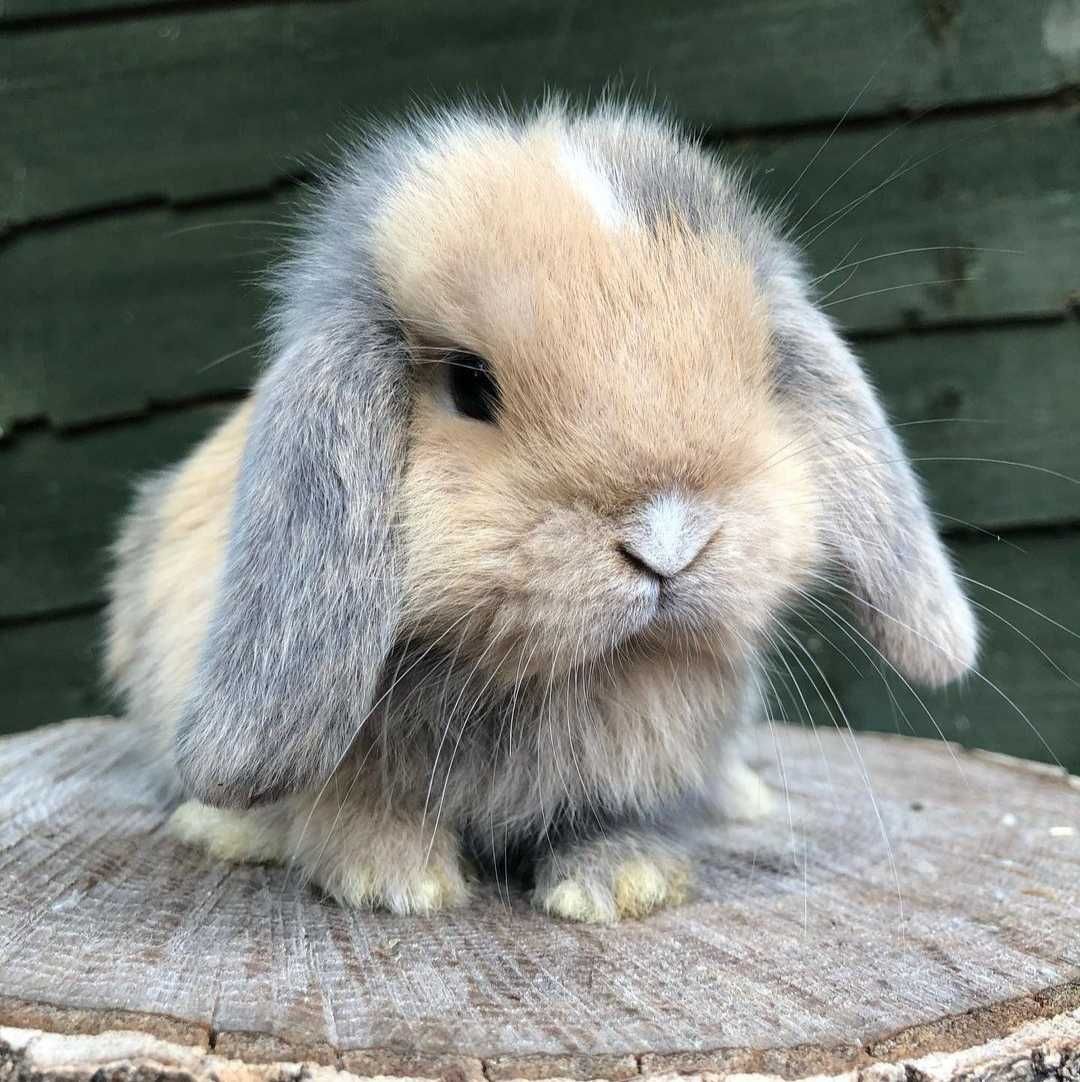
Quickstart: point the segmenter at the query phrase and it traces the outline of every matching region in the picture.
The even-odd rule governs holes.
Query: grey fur
[[[941,685],[964,674],[975,662],[978,628],[935,529],[919,483],[859,363],[826,316],[813,305],[796,258],[780,249],[768,282],[781,385],[807,411],[820,438],[810,451],[819,458],[831,489],[832,520],[828,538],[847,585],[843,587],[870,641],[906,676],[926,684]]]
[[[372,821],[411,822],[432,839],[448,826],[497,869],[524,853],[540,889],[551,889],[571,865],[608,912],[605,875],[642,852],[680,861],[696,829],[724,804],[723,779],[735,735],[750,712],[754,661],[713,662],[708,691],[667,689],[680,726],[656,738],[667,717],[621,717],[615,673],[595,672],[556,696],[546,681],[525,679],[511,692],[494,689],[472,665],[457,666],[454,644],[413,643],[398,625],[402,601],[394,505],[409,449],[410,359],[393,310],[374,272],[372,220],[423,147],[474,126],[519,132],[525,120],[470,110],[420,119],[357,150],[331,179],[291,262],[280,272],[272,363],[255,390],[255,414],[245,448],[217,605],[177,731],[177,763],[187,792],[212,805],[240,807],[313,791],[332,778],[331,794]],[[828,482],[828,549],[849,586],[868,637],[906,674],[935,683],[956,676],[974,661],[975,626],[931,523],[919,486],[855,358],[810,298],[804,272],[769,216],[754,208],[739,178],[665,123],[633,110],[607,106],[563,119],[569,136],[645,224],[675,216],[698,232],[720,231],[739,237],[769,304],[777,352],[776,389],[805,416],[816,439],[792,452],[812,456]],[[165,479],[147,488],[119,551],[113,612],[135,603]],[[167,708],[154,698],[153,658],[133,658],[122,675],[134,713],[148,717]],[[334,850],[329,836],[294,842],[301,861],[315,877]],[[268,830],[283,830],[285,802],[260,812]]]

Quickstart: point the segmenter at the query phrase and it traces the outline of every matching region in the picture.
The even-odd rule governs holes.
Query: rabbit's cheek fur
[[[804,457],[787,451],[800,440],[781,417],[757,417],[753,437],[715,454],[719,461],[716,484],[706,488],[678,490],[659,502],[647,486],[634,497],[631,483],[619,484],[620,466],[645,458],[646,450],[614,456],[608,468],[610,490],[580,484],[581,463],[572,446],[552,456],[542,471],[529,456],[517,460],[513,440],[497,428],[448,416],[438,403],[421,399],[417,404],[411,457],[401,507],[406,588],[405,623],[411,630],[510,682],[609,660],[629,642],[646,639],[652,649],[682,649],[689,635],[733,657],[758,648],[777,612],[821,559],[817,499]],[[662,530],[673,515],[676,527],[695,530],[696,553],[683,570],[662,580],[629,562],[619,547],[629,538],[648,551],[651,530]],[[762,403],[761,414],[778,407]]]

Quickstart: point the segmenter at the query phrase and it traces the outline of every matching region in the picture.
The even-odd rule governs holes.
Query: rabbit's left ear
[[[259,383],[236,491],[230,538],[216,608],[177,734],[177,765],[191,795],[213,805],[241,807],[323,782],[340,763],[374,705],[386,658],[395,641],[400,595],[393,517],[405,454],[409,400],[404,345],[373,324],[340,340],[315,334],[286,346]]]
[[[778,377],[812,431],[798,446],[818,464],[825,488],[824,527],[827,543],[837,560],[846,592],[869,639],[902,674],[925,684],[941,685],[962,675],[974,666],[977,652],[977,628],[972,611],[934,527],[918,481],[858,361],[829,320],[807,297],[796,281],[777,282],[773,321],[778,349]]]

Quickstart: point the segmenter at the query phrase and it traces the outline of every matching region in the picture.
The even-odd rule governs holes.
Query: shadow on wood
[[[126,755],[135,731],[125,723],[99,718],[42,729],[0,741],[0,1027],[0,1063],[29,1078],[91,1076],[104,1064],[133,1077],[149,1063],[158,1075],[220,1079],[247,1064],[279,1065],[244,1077],[282,1078],[281,1063],[315,1062],[337,1072],[487,1079],[557,1076],[617,1078],[664,1072],[768,1073],[791,1077],[878,1068],[885,1080],[901,1063],[935,1077],[990,1077],[1003,1064],[1047,1062],[1080,1042],[1080,788],[1060,771],[923,741],[778,728],[760,732],[761,766],[782,797],[771,821],[724,829],[702,863],[696,897],[683,907],[612,928],[555,923],[492,886],[469,908],[426,919],[344,911],[288,878],[285,869],[218,865],[172,841],[162,830],[168,810]]]

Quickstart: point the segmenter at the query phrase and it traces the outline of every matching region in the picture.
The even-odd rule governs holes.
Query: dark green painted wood
[[[1080,477],[1080,322],[1066,321],[1060,323],[914,334],[863,342],[860,350],[900,432],[928,485],[943,528],[956,528],[961,520],[999,529],[1036,524],[1080,520],[1080,480],[1070,481],[1054,474]],[[946,423],[908,424],[942,418],[964,418]]]
[[[114,15],[120,12],[134,16],[140,14],[139,9],[151,9],[191,2],[191,0],[0,0],[0,28],[5,22],[14,23],[23,20],[60,20],[66,17],[106,13]]]
[[[896,422],[961,417],[993,423],[914,424],[899,429],[915,459],[991,458],[1031,464],[1034,470],[988,463],[920,461],[945,529],[955,529],[961,520],[996,529],[1080,518],[1080,486],[1039,471],[1045,469],[1080,475],[1080,428],[1075,422],[1080,393],[1080,323],[1067,321],[1056,324],[1015,326],[992,330],[924,333],[864,342],[862,351]],[[40,428],[15,434],[0,454],[0,617],[41,613],[92,602],[101,598],[102,552],[114,533],[117,517],[127,504],[133,477],[177,459],[222,415],[222,406],[159,413],[137,422],[64,435]]]
[[[224,414],[224,406],[209,406],[154,416],[137,423],[111,426],[80,437],[60,436],[41,430],[23,433],[0,452],[0,617],[21,616],[86,605],[102,599],[107,547],[112,542],[120,516],[130,502],[133,484],[139,474],[173,463]]]
[[[551,85],[575,94],[596,93],[611,79],[672,104],[677,114],[695,123],[726,130],[830,120],[850,107],[853,116],[1045,94],[1080,80],[1080,59],[1060,18],[1061,0],[985,0],[943,3],[887,0],[748,0],[726,3],[698,0],[662,5],[601,0],[589,4],[535,0],[422,0],[360,0],[338,4],[303,3],[185,11],[22,31],[4,43],[5,77],[0,86],[0,219],[19,220],[149,195],[178,198],[263,185],[311,154],[326,154],[328,132],[339,131],[346,115],[399,110],[419,97],[428,100],[476,88],[519,102],[533,99]],[[7,0],[9,14],[30,14],[35,0]]]
[[[966,685],[932,693],[918,688],[918,696],[882,663],[873,664],[842,627],[815,615],[821,634],[810,639],[816,657],[854,726],[949,738],[965,744],[1048,761],[1059,760],[1073,772],[1080,772],[1080,593],[1080,531],[1064,530],[1058,532],[1015,534],[1006,541],[970,538],[955,540],[952,547],[963,574],[994,589],[970,586],[970,595],[998,615],[979,610],[984,636],[980,668],[983,677],[971,677]],[[807,677],[793,658],[790,662],[819,723],[831,723]],[[1070,630],[1064,630],[993,591],[1008,593]],[[798,697],[785,696],[793,715],[806,713]],[[781,663],[776,678],[778,685],[789,679]],[[809,672],[814,667],[800,654]],[[853,664],[840,658],[840,650]]]
[[[0,325],[0,351],[13,362],[0,368],[0,429],[22,418],[44,415],[61,426],[138,411],[151,401],[168,402],[245,386],[253,374],[264,297],[254,284],[289,234],[298,192],[287,191],[271,197],[192,211],[157,209],[87,220],[14,237],[0,257],[0,291],[9,302],[9,315]],[[1016,113],[999,121],[943,120],[898,132],[857,166],[805,217],[807,226],[871,189],[909,158],[923,164],[883,188],[809,247],[814,268],[820,275],[839,265],[868,261],[823,278],[821,288],[832,313],[855,333],[919,324],[1060,314],[1080,291],[1080,204],[1073,193],[1080,173],[1080,113]],[[766,200],[779,201],[821,144],[818,136],[738,143],[731,151],[748,164]],[[892,129],[839,133],[798,184],[792,226],[834,179]],[[968,281],[900,288],[895,286],[962,278]]]
[[[821,280],[829,312],[852,328],[862,329],[1060,313],[1080,296],[1080,212],[1075,179],[1080,173],[1080,110],[1022,111],[991,118],[952,117],[913,126],[894,125],[838,134],[799,180],[800,173],[823,143],[820,137],[782,138],[736,143],[767,203],[779,202],[798,179],[788,222],[792,235],[808,248],[816,274],[848,267]]]
[[[253,208],[243,205],[186,215],[155,209],[138,214],[95,218],[59,229],[17,237],[0,258],[0,290],[9,306],[0,325],[0,353],[11,361],[0,367],[0,426],[9,427],[14,420],[43,416],[62,426],[140,412],[153,402],[172,402],[249,387],[260,355],[260,323],[267,299],[257,282],[288,232],[284,227],[229,224],[253,219],[276,220],[280,208],[262,203]]]
[[[114,705],[102,685],[99,673],[101,622],[96,613],[55,618],[22,626],[0,627],[0,733],[14,732],[68,717],[97,715],[107,711]]]

